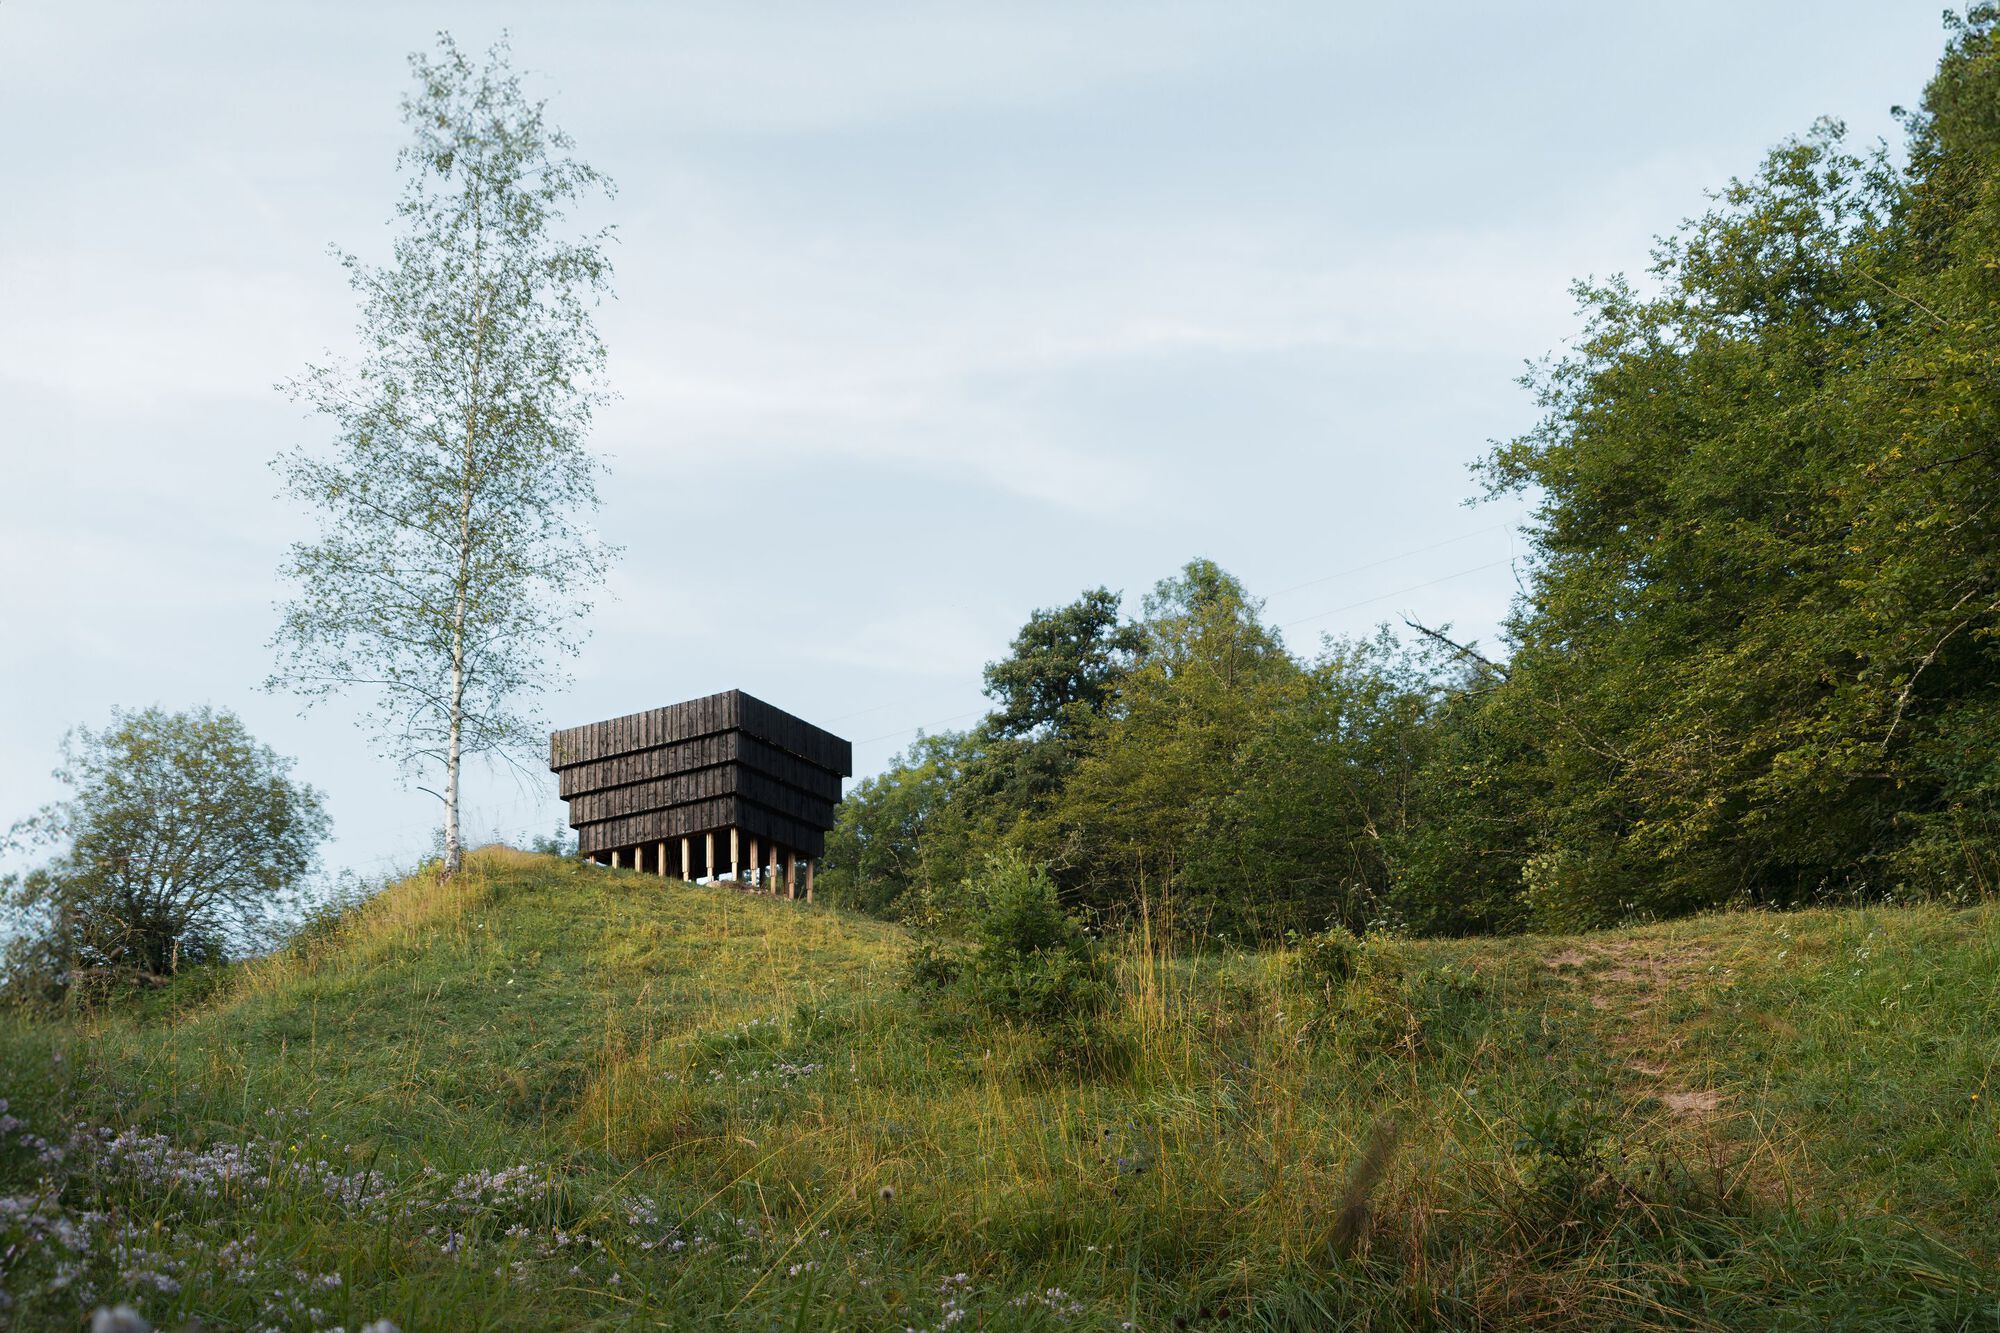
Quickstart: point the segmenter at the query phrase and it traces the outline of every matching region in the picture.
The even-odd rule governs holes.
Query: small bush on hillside
[[[1043,1042],[1043,1055],[1060,1064],[1108,1050],[1103,1021],[1113,999],[1111,963],[1081,920],[1063,909],[1048,873],[1016,855],[991,857],[982,873],[964,881],[954,899],[969,938],[953,937],[942,919],[936,919],[906,960],[906,987],[923,993],[953,995],[969,1008],[1037,1031]]]
[[[528,839],[524,850],[534,854],[551,856],[561,859],[584,859],[576,833],[563,824],[557,824],[550,833],[538,834]]]
[[[1392,986],[1401,969],[1398,961],[1385,953],[1385,942],[1373,937],[1365,939],[1337,923],[1322,932],[1294,940],[1295,951],[1284,980],[1301,996],[1306,1030],[1311,1033],[1353,1032],[1374,1022],[1385,1001],[1384,985]]]
[[[905,964],[905,985],[907,989],[934,992],[949,989],[957,984],[964,970],[964,950],[950,942],[926,936],[914,945],[907,956]]]
[[[910,890],[901,901],[901,920],[920,936],[906,959],[904,983],[907,989],[929,992],[943,991],[956,986],[964,969],[966,949],[960,934],[969,925],[970,880],[945,892],[927,884]]]
[[[1305,998],[1307,1032],[1328,1036],[1336,1034],[1365,1046],[1400,1050],[1411,1055],[1433,1054],[1468,1037],[1490,1010],[1491,998],[1484,984],[1473,973],[1445,964],[1416,966],[1398,941],[1382,935],[1359,937],[1338,926],[1299,942],[1288,980]]]
[[[1434,1044],[1458,1039],[1464,1036],[1485,1016],[1491,1013],[1491,997],[1486,986],[1473,974],[1446,963],[1420,970],[1406,981],[1403,987],[1404,1000],[1412,1019],[1412,1025],[1423,1041]]]
[[[1315,999],[1329,1003],[1335,1001],[1360,971],[1363,963],[1363,945],[1361,939],[1343,926],[1335,925],[1324,931],[1299,940],[1292,967],[1292,979]]]
[[[338,946],[359,910],[387,887],[384,881],[364,880],[350,872],[344,872],[330,887],[313,898],[302,909],[283,940],[283,950],[302,961],[311,962]]]
[[[1046,872],[1013,855],[991,858],[983,874],[971,884],[979,912],[973,924],[974,943],[962,978],[973,998],[999,1016],[1034,1025],[1050,1025],[1097,1018],[1109,1005],[1112,996],[1109,964],[1081,920],[1065,911]]]

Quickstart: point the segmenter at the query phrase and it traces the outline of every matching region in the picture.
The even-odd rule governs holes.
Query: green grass
[[[1050,1063],[1044,1043],[950,1000],[902,992],[903,931],[826,910],[490,849],[456,885],[404,881],[293,951],[92,1016],[0,1018],[0,1090],[23,1125],[0,1137],[0,1280],[15,1327],[72,1329],[97,1303],[130,1302],[162,1328],[354,1328],[387,1317],[405,1329],[590,1327],[1011,1328],[2000,1327],[2000,1117],[1990,1105],[2000,1045],[2000,914],[1923,908],[1720,916],[1578,938],[1370,943],[1361,977],[1333,996],[1304,993],[1279,954],[1172,957],[1136,938],[1119,943],[1120,1000],[1094,1063]],[[50,1162],[30,1136],[64,1146],[82,1124],[92,1133]]]

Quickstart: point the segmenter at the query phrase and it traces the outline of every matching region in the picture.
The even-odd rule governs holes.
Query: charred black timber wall
[[[822,854],[843,778],[853,772],[850,743],[740,691],[729,692],[557,732],[551,736],[550,759],[584,853],[611,851],[733,828],[812,858]],[[717,846],[718,860],[727,857],[726,845]]]
[[[650,845],[658,841],[717,833],[717,864],[728,865],[727,829],[734,827],[742,836],[774,841],[802,856],[817,857],[824,853],[824,829],[796,821],[734,796],[578,826],[579,850],[585,854]],[[739,849],[744,868],[751,864],[747,841]],[[670,849],[669,865],[678,852]]]
[[[551,736],[551,767],[557,769],[730,731],[741,731],[842,777],[852,774],[851,743],[739,691],[728,692],[557,732]]]
[[[675,776],[714,766],[739,763],[831,804],[840,800],[842,773],[821,768],[738,731],[692,739],[558,770],[559,794],[566,799],[585,793]]]
[[[827,828],[832,827],[834,803],[810,795],[741,764],[729,764],[635,784],[582,794],[569,798],[570,815],[579,825],[691,804],[722,796],[738,796],[796,820]]]

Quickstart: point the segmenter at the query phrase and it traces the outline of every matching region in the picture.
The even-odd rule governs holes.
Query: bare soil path
[[[1652,1097],[1673,1117],[1699,1121],[1713,1120],[1722,1114],[1728,1097],[1677,1058],[1681,1043],[1675,1033],[1673,1006],[1707,981],[1716,950],[1707,942],[1670,936],[1638,937],[1628,934],[1596,940],[1588,937],[1574,940],[1542,960],[1544,968],[1574,988],[1597,1017],[1595,1025],[1631,1076],[1637,1090]]]

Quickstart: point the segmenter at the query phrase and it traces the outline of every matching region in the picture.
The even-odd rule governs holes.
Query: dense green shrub
[[[1292,965],[1293,980],[1318,1002],[1329,1003],[1334,1002],[1359,972],[1363,961],[1363,947],[1361,939],[1344,927],[1336,925],[1300,941]]]
[[[1110,963],[1081,920],[1061,907],[1056,888],[1046,871],[1014,855],[991,857],[983,873],[969,884],[978,910],[973,925],[973,945],[960,980],[970,997],[998,1016],[1031,1025],[1053,1027],[1094,1021],[1109,1005],[1112,996]]]

